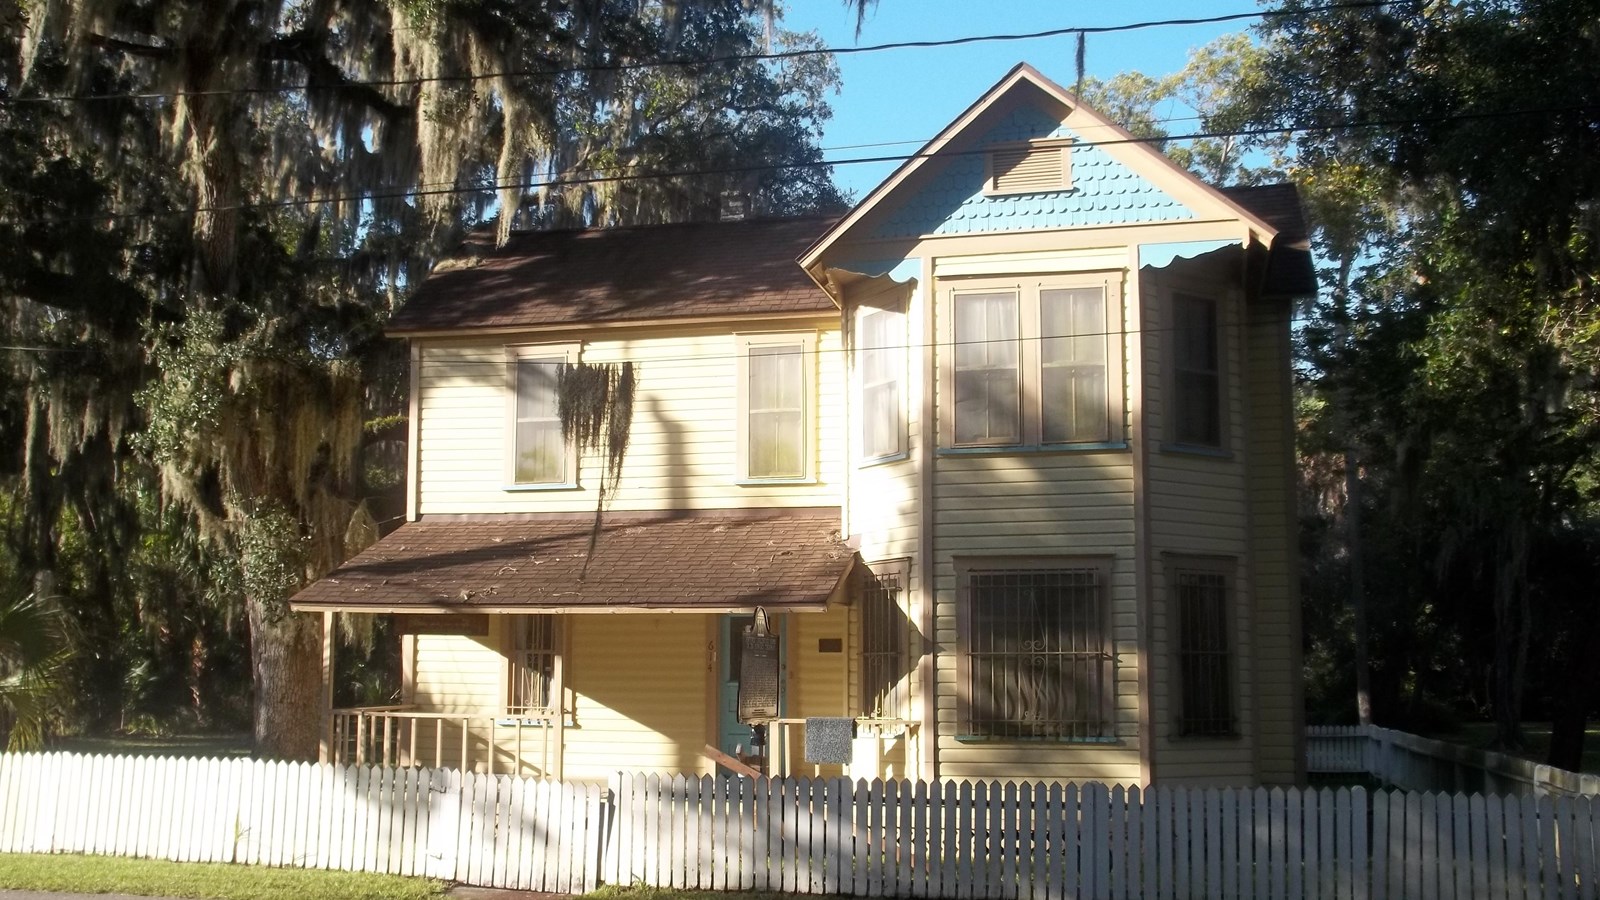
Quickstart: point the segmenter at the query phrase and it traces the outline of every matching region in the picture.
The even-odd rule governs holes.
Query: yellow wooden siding
[[[899,289],[906,316],[906,367],[904,396],[908,451],[903,459],[864,463],[861,452],[860,383],[852,364],[851,393],[847,400],[852,414],[847,430],[852,449],[849,466],[846,533],[859,539],[859,554],[869,567],[876,561],[905,560],[900,601],[908,619],[908,708],[904,711],[907,719],[919,720],[923,690],[918,662],[923,654],[932,652],[931,641],[920,634],[922,577],[921,555],[921,471],[919,463],[923,449],[924,368],[920,344],[928,311],[927,292],[915,283]],[[860,715],[860,619],[857,608],[849,616],[850,640],[848,644],[850,712]],[[914,738],[901,736],[885,740],[882,761],[885,773],[904,778],[909,754],[913,760],[919,751]],[[854,311],[846,295],[847,310]]]
[[[702,751],[712,737],[709,667],[712,663],[707,615],[584,615],[568,617],[567,687],[573,699],[572,722],[565,730],[564,775],[569,780],[603,780],[618,771],[710,774],[714,768]]]
[[[1137,684],[1139,663],[1133,546],[1132,460],[1126,452],[942,456],[936,468],[936,645],[946,650],[936,660],[939,778],[1025,778],[1135,782],[1140,779]],[[958,741],[958,609],[955,561],[986,556],[1082,556],[1112,559],[1110,595],[1113,640],[1117,657],[1115,697],[1117,745],[1038,742]]]
[[[847,663],[850,649],[847,643],[849,620],[847,608],[837,605],[824,614],[795,614],[787,617],[788,648],[786,718],[804,718],[816,716],[838,717],[850,714]],[[845,773],[843,766],[809,764],[804,759],[804,727],[790,727],[791,740],[786,748],[789,774],[838,778]],[[819,652],[819,640],[837,640],[841,642],[840,653]]]
[[[1256,651],[1257,693],[1255,707],[1259,728],[1259,779],[1266,783],[1296,783],[1304,781],[1303,727],[1304,723],[1301,668],[1296,519],[1290,487],[1295,463],[1291,430],[1292,396],[1289,372],[1291,307],[1284,305],[1274,309],[1252,310],[1249,322],[1248,386],[1251,423],[1247,448],[1250,464],[1249,496],[1252,514],[1252,572],[1255,589],[1256,621],[1253,640]]]
[[[843,395],[843,370],[838,323],[822,319],[801,329],[818,335],[813,411],[817,453],[813,483],[741,485],[737,465],[736,338],[726,326],[640,333],[609,331],[575,334],[562,339],[582,343],[585,362],[635,361],[639,378],[630,445],[620,484],[610,507],[617,510],[837,505],[840,499],[845,451],[843,421],[830,399]],[[593,510],[600,458],[583,459],[579,489],[506,490],[506,346],[526,342],[528,337],[514,335],[490,342],[429,340],[422,343],[420,385],[419,510],[421,514],[486,514]]]
[[[499,710],[503,700],[502,680],[506,671],[499,647],[499,624],[491,617],[490,634],[479,637],[422,634],[415,637],[416,658],[413,692],[408,701],[425,710],[445,712],[480,713]]]
[[[1251,633],[1253,584],[1248,564],[1249,511],[1246,490],[1246,443],[1252,431],[1244,379],[1248,337],[1243,328],[1241,303],[1219,282],[1206,280],[1195,264],[1179,262],[1160,274],[1145,273],[1143,281],[1145,428],[1153,450],[1147,457],[1146,499],[1149,517],[1151,694],[1154,778],[1161,783],[1253,783],[1259,780],[1254,759],[1256,724],[1252,708],[1256,679]],[[1166,560],[1173,554],[1215,556],[1235,561],[1232,640],[1235,654],[1234,694],[1241,738],[1180,738],[1176,736],[1176,645],[1172,634]],[[1170,301],[1174,288],[1217,299],[1222,347],[1224,446],[1218,456],[1171,449],[1165,403],[1170,389]]]

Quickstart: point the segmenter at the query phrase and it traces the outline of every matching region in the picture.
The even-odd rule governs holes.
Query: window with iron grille
[[[1109,563],[1104,561],[1082,565],[1045,568],[968,569],[964,574],[968,631],[965,635],[966,695],[962,727],[967,736],[1022,739],[1103,740],[1115,737],[1115,662],[1109,630],[1108,603]]]
[[[1185,563],[1174,569],[1173,586],[1178,643],[1177,660],[1179,686],[1178,732],[1179,736],[1229,736],[1237,734],[1232,687],[1232,662],[1228,632],[1230,580],[1223,566],[1198,563]]]
[[[873,564],[877,574],[865,579],[861,604],[862,665],[861,672],[862,713],[869,716],[890,718],[903,717],[906,713],[906,686],[903,681],[907,663],[907,620],[900,603],[905,581],[904,563]]]
[[[557,619],[551,615],[519,615],[510,617],[508,712],[515,715],[530,715],[549,714],[557,704],[554,689],[557,648]]]

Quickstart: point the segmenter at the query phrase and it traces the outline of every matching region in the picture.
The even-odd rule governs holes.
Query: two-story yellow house
[[[404,707],[330,713],[329,755],[600,780],[617,771],[714,772],[719,751],[752,758],[753,731],[738,715],[741,672],[749,701],[769,702],[768,771],[949,779],[1289,783],[1302,775],[1299,617],[1296,578],[1290,368],[1291,299],[1314,290],[1304,226],[1292,186],[1212,189],[1025,65],[1017,67],[845,216],[516,234],[505,246],[474,245],[430,276],[389,329],[412,346],[408,523],[294,598],[296,610],[397,617],[404,635]],[[556,402],[559,365],[631,361],[637,379],[630,444],[591,559],[588,548],[602,457],[578,455],[562,436]],[[741,637],[759,607],[779,640],[775,683],[751,684]],[[806,728],[838,738],[843,719],[855,736],[845,762],[807,762]]]

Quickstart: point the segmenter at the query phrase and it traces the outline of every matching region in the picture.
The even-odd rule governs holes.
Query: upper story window
[[[508,482],[511,486],[542,487],[566,487],[575,485],[577,478],[577,461],[571,445],[563,439],[559,414],[558,389],[560,366],[578,360],[577,345],[529,345],[508,348],[509,439]]]
[[[815,334],[764,334],[739,336],[739,469],[742,480],[761,481],[805,481],[813,477]]]
[[[862,459],[869,462],[901,456],[907,452],[907,426],[905,405],[906,343],[905,315],[901,310],[863,307],[857,318],[856,357],[861,393],[860,413],[861,421]]]
[[[1016,144],[999,145],[990,149],[986,158],[985,195],[1018,194],[1065,190],[1071,188],[1070,139],[1045,139]]]
[[[1172,422],[1170,438],[1174,443],[1205,447],[1221,448],[1224,443],[1222,350],[1218,301],[1207,297],[1178,293],[1171,299],[1172,332],[1171,376],[1172,392]]]
[[[1064,445],[1121,441],[1123,415],[1120,326],[1121,279],[1113,275],[1093,278],[1054,279],[1010,285],[976,282],[955,287],[949,292],[944,373],[943,429],[949,447]]]

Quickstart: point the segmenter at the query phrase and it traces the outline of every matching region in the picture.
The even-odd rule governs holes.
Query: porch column
[[[333,730],[334,639],[335,623],[335,613],[331,611],[324,611],[323,616],[321,673],[322,683],[322,726],[319,741],[319,763],[330,763],[334,761]]]

